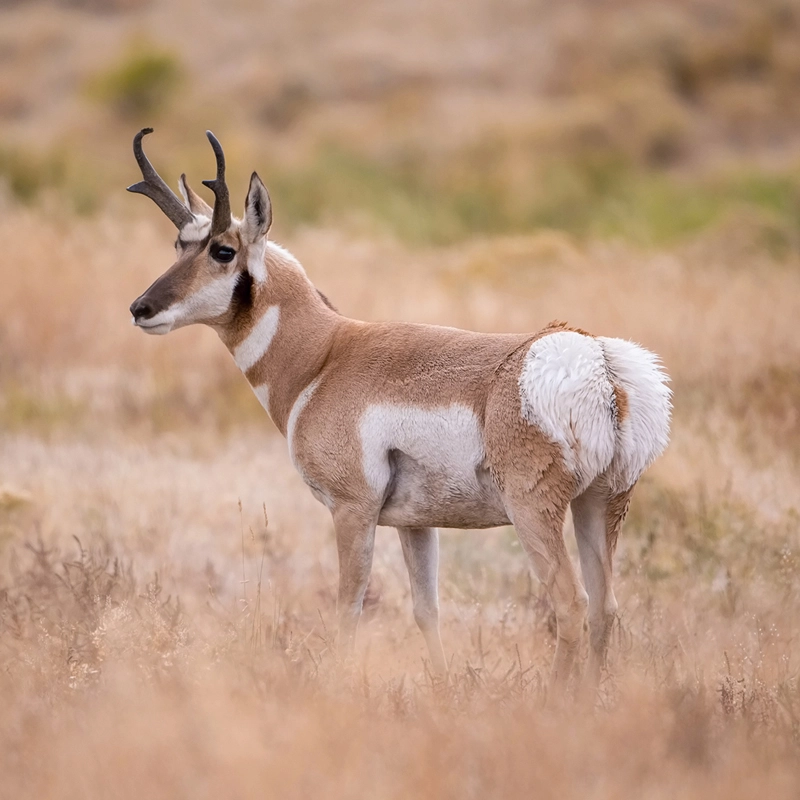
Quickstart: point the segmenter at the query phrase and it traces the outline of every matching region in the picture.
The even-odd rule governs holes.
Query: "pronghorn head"
[[[134,154],[143,176],[143,181],[128,187],[128,191],[144,194],[152,199],[180,231],[176,242],[177,261],[140,296],[130,306],[134,324],[151,334],[165,334],[174,329],[195,323],[202,323],[217,327],[229,323],[240,305],[250,300],[253,284],[265,281],[265,248],[272,217],[269,194],[256,172],[252,174],[246,200],[244,217],[241,221],[231,216],[229,194],[225,179],[225,163],[223,151],[216,137],[208,130],[207,135],[216,157],[217,173],[215,180],[202,181],[214,192],[215,201],[213,209],[188,186],[184,175],[179,179],[183,202],[171,191],[149,162],[142,148],[142,138],[153,131],[147,127],[136,134],[133,144]]]

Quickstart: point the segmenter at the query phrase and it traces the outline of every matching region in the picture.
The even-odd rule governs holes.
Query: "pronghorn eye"
[[[228,263],[234,259],[236,252],[233,248],[226,246],[212,246],[211,251],[211,256],[217,261],[224,263]]]

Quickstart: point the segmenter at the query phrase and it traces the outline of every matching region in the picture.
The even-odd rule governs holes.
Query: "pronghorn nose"
[[[152,303],[143,296],[141,296],[132,303],[129,310],[135,320],[144,319],[148,319],[154,315],[154,309]]]

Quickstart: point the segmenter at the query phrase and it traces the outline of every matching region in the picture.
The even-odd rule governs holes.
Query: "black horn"
[[[215,180],[204,180],[202,183],[213,191],[215,199],[210,235],[216,236],[224,232],[230,227],[231,221],[230,199],[227,185],[225,181],[225,157],[220,143],[211,131],[205,132],[215,154],[217,166],[217,174]]]
[[[128,187],[128,191],[142,194],[152,199],[179,230],[194,219],[192,214],[158,174],[143,151],[142,140],[144,136],[153,132],[153,128],[145,128],[135,135],[133,142],[133,151],[144,180]]]

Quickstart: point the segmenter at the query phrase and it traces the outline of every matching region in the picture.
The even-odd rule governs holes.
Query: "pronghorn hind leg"
[[[593,696],[599,684],[601,673],[605,667],[609,642],[618,606],[613,590],[613,558],[620,528],[625,517],[633,487],[619,494],[612,494],[608,488],[605,479],[601,477],[571,503],[576,538],[584,581],[589,599],[590,652],[585,684],[586,691]]]
[[[339,561],[339,581],[337,607],[338,623],[338,645],[340,654],[346,658],[352,656],[358,623],[361,615],[364,598],[371,570],[373,554],[376,520],[365,513],[348,508],[334,510],[333,516]]]
[[[438,532],[436,528],[423,528],[397,527],[410,580],[414,618],[426,641],[432,665],[436,673],[443,676],[447,671],[447,664],[440,636],[439,625],[438,581],[438,559],[439,547]]]
[[[551,600],[557,620],[557,645],[550,678],[550,688],[556,698],[564,693],[574,666],[579,647],[587,605],[586,593],[579,580],[565,545],[563,530],[566,507],[554,513],[525,506],[513,509],[513,522],[519,538],[531,561],[538,579],[545,585]]]

